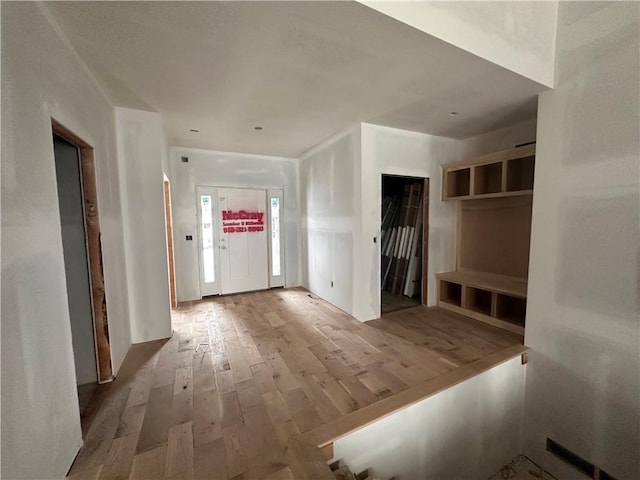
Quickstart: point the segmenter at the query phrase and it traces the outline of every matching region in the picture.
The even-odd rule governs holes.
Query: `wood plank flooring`
[[[84,444],[70,473],[70,478],[128,478],[135,479],[188,478],[230,479],[333,478],[318,449],[304,441],[304,436],[357,411],[516,344],[522,343],[522,337],[437,309],[418,307],[395,312],[367,324],[360,323],[331,305],[308,294],[303,288],[242,294],[183,304],[173,312],[174,335],[172,339],[133,345],[114,383],[100,386],[83,417]]]

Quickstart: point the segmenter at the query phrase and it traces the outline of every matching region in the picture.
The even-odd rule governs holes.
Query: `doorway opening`
[[[106,300],[104,282],[93,148],[56,121],[52,120],[53,143],[62,237],[65,272],[76,376],[81,414],[98,384],[111,381],[113,377],[109,339]]]
[[[196,193],[198,224],[200,284],[201,296],[222,295],[280,287],[285,285],[283,222],[283,190],[197,186]]]
[[[426,303],[428,219],[428,207],[429,185],[427,178],[382,175],[381,246],[381,314]]]
[[[168,272],[170,295],[170,303],[172,309],[177,308],[177,299],[175,277],[175,265],[174,254],[173,235],[172,216],[170,182],[166,175],[164,175],[164,196],[165,218],[165,226],[167,247],[168,267]]]

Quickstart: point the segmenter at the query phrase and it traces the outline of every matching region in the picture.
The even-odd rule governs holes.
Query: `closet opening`
[[[52,119],[52,139],[53,143],[65,273],[78,397],[81,415],[100,382],[105,383],[113,380],[104,280],[96,178],[93,148],[62,125]]]
[[[426,300],[428,220],[429,183],[427,178],[386,175],[382,175],[381,243],[381,314],[424,304]]]

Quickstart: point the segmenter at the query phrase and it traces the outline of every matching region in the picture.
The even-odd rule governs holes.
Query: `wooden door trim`
[[[430,187],[429,178],[423,178],[423,216],[422,249],[422,282],[421,305],[427,305],[428,303],[428,262],[429,219],[429,189]]]
[[[165,179],[163,184],[164,186],[164,193],[166,229],[167,242],[168,260],[169,276],[170,298],[172,308],[177,308],[177,299],[175,277],[175,267],[173,238],[172,215],[171,203],[170,184],[169,180]]]
[[[98,372],[98,383],[105,383],[113,380],[107,309],[102,257],[101,234],[100,229],[94,155],[94,148],[56,120],[52,118],[52,131],[78,148],[80,157],[81,182],[87,251],[93,320],[94,339]]]

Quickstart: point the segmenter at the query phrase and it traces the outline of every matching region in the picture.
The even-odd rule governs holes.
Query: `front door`
[[[218,188],[218,197],[219,225],[218,232],[220,243],[220,275],[223,294],[265,289],[269,288],[268,261],[267,223],[266,190],[226,188]]]
[[[283,190],[245,189],[198,186],[196,190],[196,199],[198,207],[198,231],[200,283],[201,296],[236,293],[284,286],[284,240],[281,235],[283,224]]]

